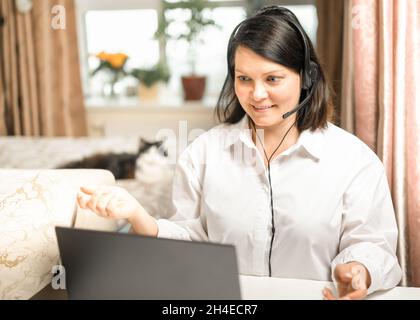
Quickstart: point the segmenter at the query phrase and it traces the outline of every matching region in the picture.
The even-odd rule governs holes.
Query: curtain
[[[420,115],[420,42],[417,34],[420,29],[420,0],[347,0],[345,8],[344,48],[341,122],[343,128],[355,134],[375,151],[384,164],[393,200],[399,231],[399,238],[397,251],[399,260],[404,272],[401,285],[420,286]]]
[[[22,12],[16,9],[15,1],[5,0],[0,0],[0,15],[3,21],[0,31],[0,110],[1,114],[0,123],[0,135],[47,136],[79,136],[86,135],[86,119],[84,107],[78,56],[74,0],[39,0],[33,1],[33,8],[27,12]]]
[[[340,120],[341,106],[340,102],[341,98],[342,74],[343,38],[344,26],[343,22],[344,16],[344,0],[337,0],[333,1],[329,0],[316,0],[316,5],[318,20],[318,24],[316,46],[316,50],[322,66],[327,78],[333,92],[333,103],[335,107],[335,123],[340,126]]]

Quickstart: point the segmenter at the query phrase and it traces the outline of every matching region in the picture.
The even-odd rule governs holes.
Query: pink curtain
[[[384,163],[393,199],[399,231],[398,255],[404,274],[402,285],[420,286],[420,116],[420,42],[419,38],[420,22],[420,0],[349,0],[345,9],[346,23],[343,66],[342,109],[341,115],[343,128],[355,134],[374,150]]]

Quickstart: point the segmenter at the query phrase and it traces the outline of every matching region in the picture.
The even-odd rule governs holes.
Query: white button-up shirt
[[[400,281],[401,271],[396,257],[397,229],[391,197],[383,165],[376,155],[361,140],[328,122],[328,128],[314,131],[306,130],[299,134],[298,142],[270,161],[273,198],[275,233],[271,256],[272,276],[277,277],[322,280],[334,280],[333,271],[337,264],[355,261],[362,263],[370,272],[372,282],[368,292],[394,287]],[[172,190],[172,216],[170,220],[158,219],[158,237],[199,241],[207,241],[235,245],[240,274],[268,276],[269,253],[272,231],[272,223],[268,174],[261,156],[252,140],[251,131],[248,126],[248,117],[244,118],[235,125],[222,124],[203,134],[191,143],[179,157]]]

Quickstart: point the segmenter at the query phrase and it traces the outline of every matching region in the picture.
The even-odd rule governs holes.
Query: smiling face
[[[299,101],[301,86],[300,74],[291,69],[267,59],[257,54],[246,47],[240,46],[236,49],[235,58],[235,93],[242,107],[254,122],[257,127],[268,129],[274,129],[287,121],[287,123],[294,122],[296,118],[296,112],[284,120],[281,116],[296,107]]]

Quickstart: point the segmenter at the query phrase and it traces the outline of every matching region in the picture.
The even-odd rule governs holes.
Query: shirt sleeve
[[[198,166],[200,165],[197,161],[193,161],[192,152],[189,146],[180,156],[176,166],[172,188],[171,203],[170,208],[172,215],[170,219],[161,219],[157,220],[159,238],[167,238],[183,240],[207,241],[208,237],[205,227],[205,221],[204,217],[200,215],[201,189],[199,170]]]
[[[335,283],[334,270],[337,265],[354,261],[361,263],[367,268],[371,277],[371,284],[368,290],[368,294],[378,290],[389,289],[397,285],[401,279],[402,272],[395,253],[396,249],[398,231],[391,196],[383,165],[378,158],[363,166],[357,173],[344,194],[343,215],[339,253],[332,262],[331,268],[332,278]]]

